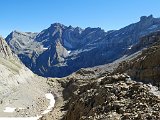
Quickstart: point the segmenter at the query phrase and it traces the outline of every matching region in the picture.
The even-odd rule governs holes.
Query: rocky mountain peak
[[[53,23],[53,25],[52,23],[50,27],[53,28],[65,28],[66,26],[60,23]]]
[[[145,22],[143,21],[154,19],[153,15],[148,15],[150,16],[142,16],[140,17],[140,21],[142,21]]]
[[[23,37],[21,36],[26,37],[30,37],[28,38],[32,39],[39,33],[26,32],[22,32],[15,30],[13,31],[7,36],[6,41],[8,42],[10,41],[7,41],[11,39],[7,39],[11,37],[14,38]]]
[[[16,30],[12,31],[11,34],[12,36],[23,35],[27,35],[27,33],[18,31]]]
[[[140,19],[140,21],[138,25],[141,25],[139,26],[143,29],[145,29],[149,27],[148,31],[149,30],[151,30],[153,33],[154,31],[153,32],[152,29],[157,29],[159,26],[160,22],[160,18],[154,18],[153,15],[149,15],[151,16],[142,16]]]
[[[82,28],[78,27],[77,28],[76,26],[75,31],[79,31],[80,34],[83,30]]]
[[[47,44],[44,45],[48,47],[49,45],[49,43],[48,42],[46,43],[46,41],[48,41],[47,39],[49,38],[49,39],[53,37],[55,37],[55,39],[59,38],[60,37],[63,30],[64,29],[67,27],[60,23],[54,23],[52,24],[51,24],[49,28],[45,29],[38,34],[35,39],[36,41],[44,43],[42,42],[44,42]]]

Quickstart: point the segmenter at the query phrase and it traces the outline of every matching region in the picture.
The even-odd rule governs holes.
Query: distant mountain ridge
[[[81,68],[91,67],[104,64],[109,63],[121,57],[127,53],[132,50],[132,46],[138,43],[140,38],[150,33],[155,31],[160,30],[160,18],[155,18],[151,15],[149,16],[142,16],[139,22],[131,24],[119,30],[115,30],[106,32],[100,28],[90,28],[82,29],[78,27],[75,28],[71,26],[68,27],[59,23],[51,24],[51,26],[44,30],[39,33],[24,33],[13,31],[6,39],[7,42],[15,53],[16,53],[24,64],[34,72],[41,76],[50,77],[61,77],[66,76],[77,70]]]

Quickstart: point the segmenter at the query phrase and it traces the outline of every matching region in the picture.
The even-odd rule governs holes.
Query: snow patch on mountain
[[[10,107],[6,107],[3,111],[3,112],[7,112],[10,113],[14,112],[16,108]]]
[[[50,100],[50,104],[46,110],[41,113],[44,114],[45,114],[51,111],[54,106],[55,102],[54,96],[50,93],[46,93],[48,94],[45,94],[46,98]]]
[[[47,47],[43,47],[43,50],[48,50],[48,48]]]
[[[66,52],[68,52],[69,55],[71,52],[70,50]]]

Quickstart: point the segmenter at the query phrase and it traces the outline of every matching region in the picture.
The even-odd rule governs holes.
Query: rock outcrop
[[[156,119],[160,119],[160,94],[156,91],[152,85],[134,81],[126,74],[118,74],[120,73],[112,74],[108,73],[89,79],[89,76],[95,72],[85,70],[81,70],[65,78],[57,80],[49,80],[52,87],[58,81],[64,89],[63,90],[63,100],[64,98],[63,105],[59,108],[63,113],[63,120],[117,120],[136,119],[145,120]],[[51,120],[55,114],[53,109],[53,115],[47,115],[48,120]]]
[[[11,50],[4,39],[1,37],[0,38],[0,53],[1,57],[5,58],[10,57],[12,57],[12,53]]]
[[[134,80],[141,81],[145,83],[150,83],[159,87],[160,88],[160,53],[160,33],[159,31],[150,34],[140,39],[142,40],[136,45],[132,48],[139,50],[138,49],[146,48],[142,51],[142,54],[130,61],[125,61],[121,63],[116,71],[117,73],[117,71],[122,73],[125,72],[131,76]]]

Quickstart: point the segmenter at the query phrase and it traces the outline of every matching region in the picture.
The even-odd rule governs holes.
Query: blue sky
[[[84,28],[89,26],[92,27],[100,27],[106,30],[119,29],[131,23],[139,21],[139,17],[145,15],[147,16],[151,14],[155,17],[160,17],[160,0],[0,0],[0,34],[4,37],[14,30],[23,31],[39,32],[44,29],[50,26],[50,24],[57,22],[67,25],[71,25],[75,27],[78,26]]]

